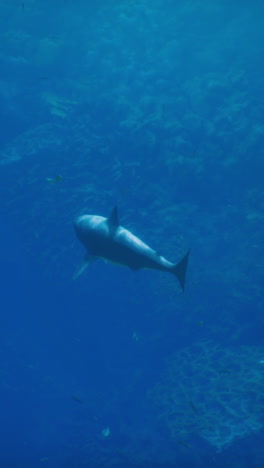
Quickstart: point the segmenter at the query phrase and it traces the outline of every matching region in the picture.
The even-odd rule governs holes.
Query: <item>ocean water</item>
[[[0,468],[260,468],[264,466],[264,349],[263,286],[264,182],[263,1],[236,0],[0,0],[0,125],[0,257],[1,261],[0,336]],[[98,258],[74,281],[73,276],[86,254],[73,229],[74,218],[85,213],[107,217],[117,205],[120,223],[169,260],[176,263],[190,249],[184,294],[173,274],[151,270],[133,271]]]

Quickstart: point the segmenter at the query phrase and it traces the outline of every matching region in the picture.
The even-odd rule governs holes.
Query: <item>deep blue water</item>
[[[97,0],[0,0],[0,136],[0,255],[1,263],[0,392],[1,435],[0,440],[0,468],[38,468],[172,468],[261,468],[264,462],[264,348],[263,289],[264,179],[263,5],[262,1],[208,0]],[[86,252],[74,234],[73,220],[82,213],[108,216],[117,204],[121,223],[172,262],[177,262],[191,248],[184,295],[172,274],[148,270],[134,271],[97,259],[75,282],[72,278]]]

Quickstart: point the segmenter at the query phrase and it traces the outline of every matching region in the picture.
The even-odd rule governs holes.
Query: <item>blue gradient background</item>
[[[210,343],[232,350],[229,367],[239,360],[240,346],[259,347],[260,358],[264,359],[263,286],[264,169],[263,78],[263,3],[259,1],[139,0],[109,1],[59,0],[0,0],[0,125],[0,257],[1,261],[0,350],[0,466],[5,468],[164,467],[261,468],[264,462],[264,429],[236,438],[221,451],[199,436],[191,422],[188,435],[173,436],[150,395],[156,385],[164,380],[169,393],[173,390],[165,372],[175,353],[199,343]],[[71,279],[85,252],[75,238],[72,223],[75,216],[86,213],[107,216],[116,203],[119,208],[120,222],[171,261],[178,261],[188,247],[191,251],[184,296],[173,276],[151,271],[133,272],[101,261],[95,262],[76,282]],[[259,396],[258,419],[264,428],[264,366],[262,379],[258,380]],[[214,411],[211,394],[200,396],[209,411]],[[230,404],[239,397],[235,388],[230,394]],[[47,179],[62,175],[61,182],[50,183]],[[106,438],[101,431],[109,427],[110,433]]]

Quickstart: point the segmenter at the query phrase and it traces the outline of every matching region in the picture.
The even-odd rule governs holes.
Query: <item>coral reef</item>
[[[180,440],[187,440],[193,435],[203,438],[220,451],[229,446],[235,439],[244,437],[264,427],[264,420],[263,412],[264,404],[264,348],[249,346],[239,346],[235,348],[224,347],[209,341],[199,343],[194,346],[180,350],[171,360],[162,379],[149,394],[161,410],[160,416],[166,423],[173,438]]]

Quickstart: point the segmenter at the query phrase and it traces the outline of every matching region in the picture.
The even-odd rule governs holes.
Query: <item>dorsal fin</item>
[[[118,210],[117,206],[115,206],[112,211],[109,217],[108,217],[107,221],[109,228],[110,231],[113,232],[116,230],[119,225]]]

